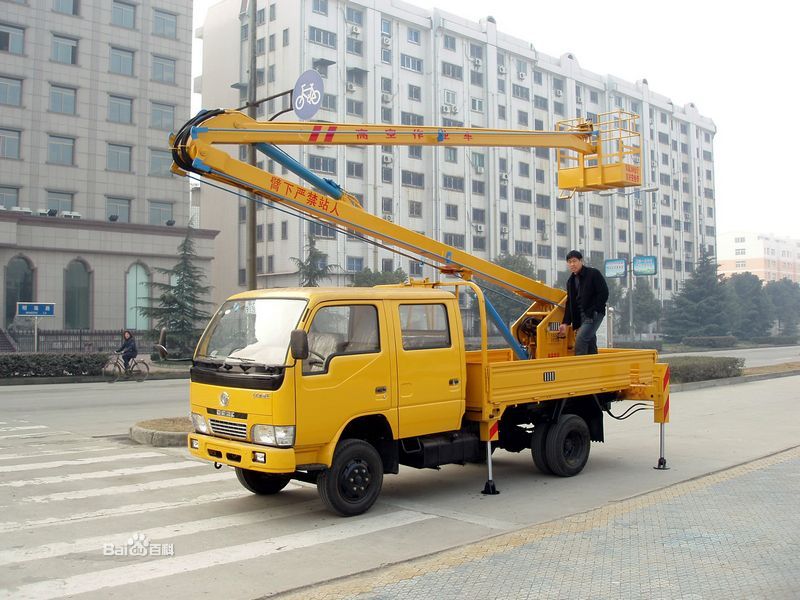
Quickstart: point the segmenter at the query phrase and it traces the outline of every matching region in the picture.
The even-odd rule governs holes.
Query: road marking
[[[0,473],[25,471],[33,469],[49,469],[70,466],[77,466],[89,464],[147,458],[164,457],[165,455],[159,452],[142,452],[123,455],[101,456],[84,458],[69,460],[34,463],[4,466],[0,466]]]
[[[52,431],[47,433],[38,433],[20,434],[4,435],[0,436],[0,439],[23,438],[41,438],[64,434],[71,434],[67,431]]]
[[[22,430],[42,429],[46,429],[49,427],[42,425],[30,425],[28,426],[20,426],[4,427],[0,427],[0,432],[6,432]]]
[[[79,539],[69,542],[54,542],[31,548],[0,550],[0,566],[37,560],[49,559],[72,554],[95,551],[102,552],[104,545],[124,546],[128,540],[136,533],[144,534],[152,542],[160,540],[170,543],[177,537],[233,527],[245,527],[272,520],[304,514],[315,508],[322,509],[318,499],[272,509],[268,511],[263,509],[173,524],[141,530],[107,534]],[[299,488],[289,485],[286,490]]]
[[[136,564],[34,583],[0,590],[0,598],[48,600],[120,586],[254,559],[276,554],[375,533],[432,519],[437,517],[410,511],[400,511],[393,513],[363,517],[341,521],[326,527],[243,544],[219,548],[186,555],[158,559]]]
[[[207,475],[171,479],[143,483],[90,489],[67,492],[62,492],[22,498],[17,502],[25,502],[44,503],[68,500],[77,500],[94,497],[107,496],[165,489],[169,488],[213,482],[232,478],[230,473],[215,473]]]
[[[0,533],[5,532],[27,530],[64,524],[69,524],[86,521],[165,510],[182,507],[189,505],[193,507],[200,505],[238,498],[253,497],[251,493],[240,490],[236,490],[194,497],[182,501],[141,503],[68,515],[61,517],[51,517],[42,519],[18,522],[11,521],[5,522],[0,522]]]
[[[0,483],[0,487],[24,487],[32,485],[40,485],[76,481],[152,473],[167,471],[202,467],[207,466],[202,463],[190,461],[180,461],[182,462],[168,463],[138,467],[129,467],[104,471],[98,471],[57,476],[44,477],[25,480],[17,480]]]
[[[421,503],[385,501],[385,504],[395,507],[433,515],[436,516],[469,523],[487,528],[505,531],[516,529],[524,525],[523,524],[495,519],[476,514],[472,514],[435,507]]]
[[[86,447],[69,450],[48,450],[33,454],[22,454],[0,455],[0,461],[34,458],[38,458],[43,456],[56,455],[63,455],[87,452],[97,452],[108,451],[111,449],[107,446],[101,447]],[[40,446],[51,446],[43,444]],[[4,450],[6,448],[0,448],[0,450]]]

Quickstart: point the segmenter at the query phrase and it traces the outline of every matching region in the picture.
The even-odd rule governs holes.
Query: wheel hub
[[[368,465],[364,462],[360,461],[353,461],[346,466],[343,470],[340,479],[340,487],[345,497],[349,500],[358,500],[364,497],[366,494],[372,479]]]

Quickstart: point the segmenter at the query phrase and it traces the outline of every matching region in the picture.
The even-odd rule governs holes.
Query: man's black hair
[[[579,260],[583,260],[583,256],[581,252],[577,250],[571,250],[571,251],[567,253],[566,258],[567,261],[573,258],[575,258]]]

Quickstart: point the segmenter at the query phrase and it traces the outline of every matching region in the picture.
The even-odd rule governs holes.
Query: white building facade
[[[136,310],[147,303],[149,281],[164,279],[153,269],[175,265],[177,247],[185,234],[189,216],[189,182],[170,174],[169,131],[189,117],[192,1],[188,0],[159,0],[143,3],[129,0],[3,0],[0,18],[0,277],[4,306],[0,329],[12,323],[17,301],[56,302],[56,317],[42,322],[43,327],[57,329],[147,329],[151,323]],[[210,267],[215,231],[196,231],[201,264]]]
[[[720,266],[719,272],[727,276],[748,272],[757,276],[765,283],[787,278],[796,283],[800,283],[800,240],[749,231],[722,232],[718,239],[719,252],[716,259]]]
[[[353,123],[389,123],[550,130],[561,120],[579,117],[595,120],[599,114],[621,108],[641,115],[643,187],[657,188],[658,192],[584,193],[563,201],[557,191],[554,149],[314,146],[285,149],[302,163],[360,197],[366,210],[489,260],[504,254],[524,255],[532,261],[540,279],[553,285],[565,269],[564,256],[571,248],[581,249],[589,263],[602,268],[604,259],[655,254],[661,269],[654,279],[655,295],[667,301],[692,269],[702,247],[715,254],[716,214],[713,156],[714,124],[691,104],[680,107],[650,90],[646,80],[633,83],[583,70],[573,54],[552,57],[536,51],[532,42],[502,34],[491,17],[475,23],[450,14],[389,0],[276,0],[258,4],[256,43],[260,99],[291,89],[300,73],[313,68],[321,73],[325,87],[322,107],[314,120]],[[308,232],[314,232],[320,249],[342,270],[330,283],[345,285],[350,274],[363,268],[384,271],[401,268],[410,275],[436,277],[434,269],[321,226],[270,209],[258,211],[258,282],[263,288],[297,285],[295,258],[303,258]],[[204,43],[203,77],[195,82],[205,108],[241,106],[245,104],[249,40],[245,1],[225,0],[211,8],[200,35]],[[220,299],[244,285],[244,201],[208,187],[202,191],[201,223],[214,223],[227,237],[219,250],[232,256],[220,261],[215,280]],[[261,104],[258,117],[267,118],[288,105],[288,97]],[[261,165],[268,170],[276,168],[265,158]],[[221,267],[238,263],[238,271]]]

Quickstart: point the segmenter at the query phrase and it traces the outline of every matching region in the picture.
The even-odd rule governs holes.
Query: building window
[[[393,209],[394,200],[390,197],[382,197],[381,204],[382,212],[386,214],[393,214],[394,210]]]
[[[126,274],[125,288],[126,304],[125,328],[133,330],[145,330],[149,328],[149,319],[141,314],[140,308],[148,308],[150,305],[150,276],[145,266],[140,263],[135,263],[130,268]]]
[[[22,80],[8,77],[0,77],[0,104],[15,106],[21,106]]]
[[[309,155],[309,168],[312,170],[323,173],[336,174],[337,162],[335,158],[313,155]]]
[[[21,132],[19,131],[7,129],[0,129],[0,158],[5,158],[20,159],[20,146]]]
[[[520,99],[527,101],[531,100],[530,99],[530,90],[526,87],[516,84],[512,84],[512,97]]]
[[[444,147],[444,158],[445,162],[452,163],[457,163],[458,159],[458,148],[454,147]]]
[[[76,114],[76,89],[51,84],[50,89],[49,107],[52,112],[72,115]]]
[[[552,258],[552,249],[550,245],[537,244],[537,256],[541,258]]]
[[[135,13],[136,9],[134,5],[118,1],[119,0],[113,0],[112,5],[112,17],[111,21],[113,25],[131,29],[135,28]]]
[[[393,171],[392,167],[385,167],[387,166],[381,168],[381,179],[383,183],[393,183]]]
[[[48,136],[48,163],[51,164],[73,166],[74,162],[75,139],[70,137],[56,136]]]
[[[108,113],[108,120],[112,122],[128,124],[132,123],[133,105],[133,99],[111,95],[109,96]]]
[[[498,105],[498,119],[502,120],[506,120],[506,106],[502,105]]]
[[[443,47],[448,50],[455,51],[456,49],[456,39],[454,36],[445,34],[443,41]]]
[[[109,143],[107,146],[107,168],[109,171],[124,172],[131,172],[131,168],[132,146],[122,145]]]
[[[412,277],[422,277],[423,273],[423,263],[415,260],[409,260],[409,275]]]
[[[328,16],[328,0],[313,0],[312,9],[313,12],[319,14]]]
[[[408,42],[416,45],[420,45],[421,41],[421,31],[413,28],[408,28],[408,32],[407,37]]]
[[[345,10],[345,20],[350,23],[353,23],[357,25],[363,25],[363,12],[348,5]]]
[[[151,115],[150,124],[151,128],[168,131],[172,130],[174,126],[175,116],[175,106],[161,103],[151,102]]]
[[[177,38],[177,15],[161,10],[155,9],[154,12],[153,31],[154,35],[175,39]]]
[[[355,38],[348,37],[346,43],[346,49],[348,53],[359,56],[363,56],[363,42]]]
[[[0,207],[8,209],[18,205],[19,199],[19,188],[3,186],[0,189]]]
[[[360,272],[364,270],[364,261],[363,257],[347,256],[346,259],[346,270],[349,272]]]
[[[285,47],[289,45],[289,30],[290,29],[286,28],[282,30],[282,43],[283,47]]]
[[[530,189],[515,187],[514,192],[514,200],[519,202],[528,203],[532,203],[532,193]]]
[[[175,84],[176,68],[176,61],[173,59],[157,56],[153,56],[152,69],[152,77],[154,81],[171,84]]]
[[[515,241],[515,254],[527,256],[533,256],[533,242],[527,242],[521,241],[517,240],[519,241]]]
[[[382,35],[387,36],[392,36],[392,25],[390,20],[386,19],[381,19],[381,31]]]
[[[465,235],[461,234],[448,233],[444,233],[443,240],[445,244],[459,249],[464,249],[465,245]]]
[[[549,103],[548,99],[541,96],[535,95],[534,98],[534,108],[548,111]]]
[[[459,81],[463,80],[463,69],[461,66],[453,64],[446,62],[442,62],[442,75],[445,77],[451,78]]]
[[[549,195],[543,194],[536,194],[536,206],[539,208],[550,209],[551,203],[551,199]]]
[[[459,211],[458,209],[458,205],[452,204],[445,204],[445,215],[446,219],[453,220],[457,220]]]
[[[0,24],[0,51],[7,52],[14,54],[23,54],[24,44],[24,29],[3,24]]]
[[[412,187],[424,189],[424,174],[407,170],[403,170],[401,173],[401,181],[402,185],[408,187]]]
[[[483,113],[484,109],[484,102],[482,98],[471,97],[471,110],[474,112]]]
[[[34,282],[34,272],[32,266],[27,259],[20,257],[15,257],[10,260],[5,268],[5,323],[6,327],[11,324],[16,315],[17,309],[17,302],[30,302],[34,300],[33,292]]]
[[[90,273],[86,264],[78,260],[74,260],[69,263],[64,275],[64,329],[89,329],[90,301]]]
[[[154,225],[165,225],[166,222],[173,219],[173,207],[172,203],[160,201],[149,201],[149,224]]]
[[[106,197],[106,214],[109,218],[116,215],[116,222],[130,222],[130,210],[131,200],[127,198],[115,197]]]
[[[520,215],[520,229],[525,230],[529,230],[531,227],[531,219],[530,215]]]
[[[309,42],[335,49],[337,46],[337,35],[333,32],[311,26],[309,29]]]
[[[485,209],[477,208],[472,208],[472,221],[475,223],[485,223]]]
[[[415,72],[422,73],[423,69],[423,63],[422,59],[416,58],[405,54],[401,54],[401,61],[400,65],[402,69],[410,70]]]
[[[483,87],[483,73],[478,71],[472,70],[470,72],[470,81],[472,85],[479,87]]]
[[[159,177],[170,177],[171,173],[170,169],[172,165],[172,156],[170,151],[150,149],[150,159],[148,175]]]
[[[364,175],[363,170],[363,163],[350,161],[347,161],[347,177],[363,179]]]
[[[111,73],[132,76],[134,73],[134,52],[129,50],[113,47],[110,48],[110,64],[109,69]]]
[[[485,182],[478,180],[472,180],[472,193],[479,195],[485,195]]]
[[[420,102],[421,100],[421,88],[422,87],[410,84],[408,86],[408,95],[409,99],[413,101]]]
[[[382,48],[381,51],[381,62],[387,64],[391,64],[392,60],[392,53],[391,49],[387,48]]]
[[[73,211],[73,200],[74,194],[69,192],[47,191],[47,206],[48,210],[55,210],[60,213]]]
[[[443,175],[443,189],[449,190],[453,191],[464,192],[464,178],[456,176],[448,175]]]
[[[409,213],[409,217],[416,218],[422,218],[422,202],[410,200],[408,205]]]
[[[51,51],[51,60],[63,64],[68,64],[73,65],[77,64],[78,46],[78,40],[57,35],[53,35]]]
[[[589,213],[591,217],[603,218],[603,206],[601,205],[589,204]]]
[[[359,116],[363,117],[364,113],[364,106],[363,102],[348,98],[346,102],[346,114],[354,116]]]
[[[530,178],[530,167],[529,163],[524,162],[520,162],[518,165],[519,176],[521,177]]]
[[[54,0],[53,7],[53,11],[63,14],[77,16],[79,13],[79,0]]]

